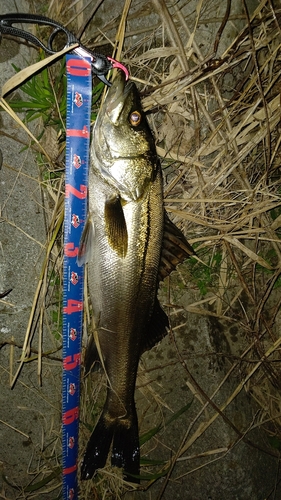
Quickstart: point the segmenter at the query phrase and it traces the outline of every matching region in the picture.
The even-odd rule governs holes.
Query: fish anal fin
[[[156,298],[152,315],[151,316],[150,321],[148,325],[144,336],[142,342],[141,350],[141,354],[146,351],[151,349],[155,345],[163,339],[166,335],[168,331],[169,326],[169,322],[168,318],[166,314],[161,307],[158,299]]]
[[[77,263],[79,267],[87,263],[91,258],[93,250],[94,230],[94,226],[91,218],[90,215],[87,218],[82,234],[80,241],[77,259]]]
[[[117,252],[120,257],[125,257],[127,252],[128,242],[128,236],[126,223],[121,201],[119,196],[110,198],[106,201],[104,209],[105,225],[107,237],[110,245],[113,250]]]
[[[186,259],[195,254],[195,252],[191,245],[188,242],[183,234],[172,221],[171,221],[168,216],[165,212],[164,226],[164,230],[162,243],[162,247],[158,277],[160,282],[174,270],[176,269],[177,265],[181,263]]]

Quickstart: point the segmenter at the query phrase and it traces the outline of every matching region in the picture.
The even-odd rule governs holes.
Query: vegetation
[[[197,2],[196,10],[188,11],[189,2],[177,2],[163,11],[161,1],[155,0],[151,3],[157,14],[157,27],[147,11],[145,33],[140,33],[134,21],[144,15],[141,10],[136,13],[129,13],[130,30],[125,9],[122,18],[105,24],[102,31],[88,28],[86,40],[104,45],[117,37],[117,45],[140,88],[144,105],[154,131],[165,180],[165,207],[170,216],[183,231],[196,250],[197,257],[185,263],[164,284],[161,295],[171,319],[171,360],[167,354],[163,362],[158,350],[144,356],[140,368],[137,396],[142,411],[140,425],[143,442],[141,475],[145,477],[144,490],[154,487],[153,493],[158,500],[165,497],[165,490],[171,479],[175,482],[226,456],[241,439],[254,449],[258,445],[247,438],[252,428],[259,426],[266,430],[272,456],[279,457],[281,437],[280,372],[281,199],[280,162],[280,54],[281,47],[280,16],[269,0],[260,0],[252,13],[224,15],[218,19],[212,12],[213,2]],[[27,124],[39,117],[43,125],[37,137],[42,141],[47,128],[54,130],[58,156],[50,160],[48,152],[40,158],[44,168],[41,181],[51,200],[51,210],[46,210],[49,230],[42,279],[46,286],[34,299],[34,309],[46,304],[56,305],[56,311],[50,306],[51,316],[45,318],[60,344],[61,311],[57,305],[61,298],[61,227],[63,219],[62,197],[63,167],[58,158],[63,149],[65,114],[65,87],[64,68],[62,64],[57,70],[60,78],[51,78],[49,68],[32,77],[21,89],[26,97],[22,102],[18,97],[9,102],[15,111],[24,111]],[[94,373],[92,381],[85,381],[81,406],[81,442],[83,447],[102,403],[106,382],[100,373]],[[120,471],[112,471],[109,467],[99,473],[95,482],[81,485],[81,498],[122,498],[130,487],[122,482]],[[194,321],[194,317],[204,318],[215,326],[218,340],[220,325],[223,330],[223,351],[208,345],[194,353],[188,339],[181,344],[181,332]],[[197,359],[226,360],[227,372],[212,393],[208,394],[193,377],[186,361],[193,356]],[[201,454],[193,451],[193,444],[208,433],[219,418],[231,428],[235,436],[227,448],[210,449]],[[228,408],[245,389],[258,406],[259,423],[249,423],[249,428],[228,420]],[[183,403],[171,408],[168,391],[162,382],[162,372],[170,370],[179,374],[178,384],[183,386]],[[60,484],[52,465],[35,483],[40,490],[45,486],[41,481]],[[165,434],[172,428],[178,439],[169,449],[165,441]],[[191,425],[183,424],[178,438],[179,423],[193,411]],[[98,102],[103,87],[99,84],[94,90],[94,105]],[[51,10],[48,15],[55,17],[68,14]],[[91,331],[89,323],[90,312],[86,306],[85,321]],[[53,453],[60,458],[59,443]],[[163,482],[158,488],[157,479],[164,476]],[[195,399],[190,407],[190,391]],[[209,40],[207,45],[200,45],[205,38]],[[268,453],[262,446],[261,453]]]

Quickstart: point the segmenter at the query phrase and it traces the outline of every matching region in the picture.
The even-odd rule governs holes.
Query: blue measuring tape
[[[62,440],[63,462],[63,500],[78,500],[78,446],[81,350],[83,319],[83,284],[84,278],[83,267],[78,267],[76,260],[81,236],[86,219],[87,209],[88,172],[90,137],[90,122],[92,87],[91,64],[91,58],[84,58],[74,55],[66,55],[67,77],[66,162],[65,195],[64,242],[63,289],[63,367],[62,390]]]

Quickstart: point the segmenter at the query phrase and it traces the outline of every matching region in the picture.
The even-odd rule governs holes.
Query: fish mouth
[[[126,81],[125,75],[123,71],[119,71],[116,76],[111,86],[108,91],[104,104],[106,113],[108,117],[113,124],[117,124],[118,121],[124,107],[127,98],[134,84],[130,81]]]

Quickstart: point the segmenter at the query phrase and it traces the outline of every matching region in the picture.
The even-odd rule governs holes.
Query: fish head
[[[154,140],[144,112],[141,103],[139,94],[135,84],[130,81],[126,81],[124,73],[120,72],[114,80],[112,85],[109,89],[107,95],[98,115],[93,132],[91,151],[91,164],[93,169],[98,170],[99,174],[117,190],[122,199],[128,201],[137,200],[144,195],[155,175],[157,167],[157,158]]]

